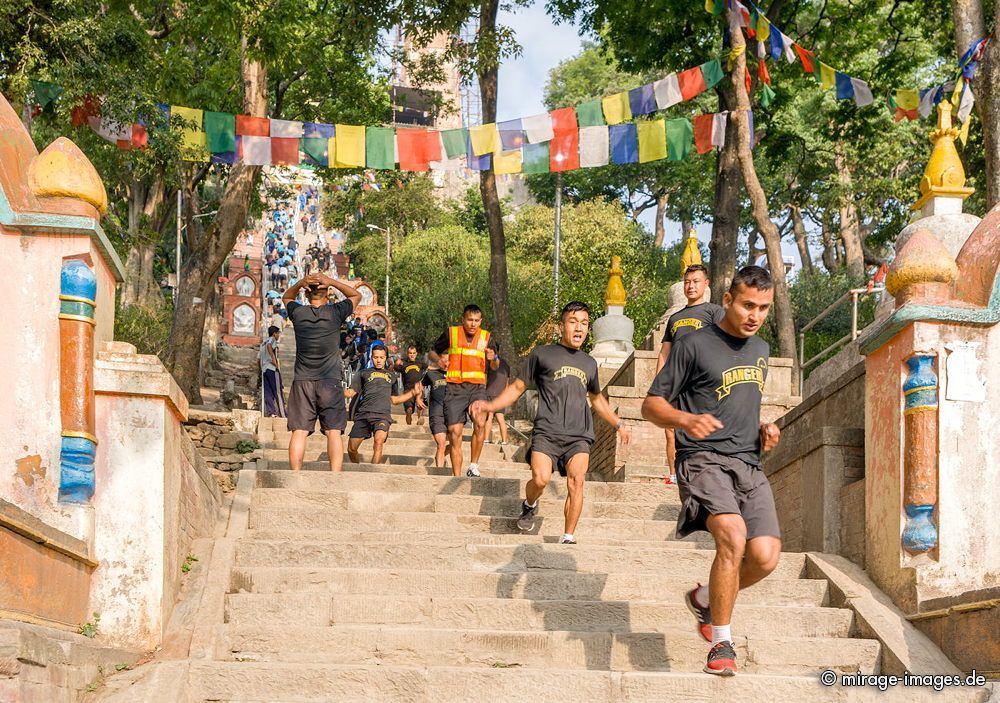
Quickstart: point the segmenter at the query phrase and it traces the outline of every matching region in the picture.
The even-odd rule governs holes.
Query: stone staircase
[[[848,690],[820,686],[819,671],[879,672],[882,653],[879,641],[859,637],[853,611],[830,606],[831,590],[827,581],[805,578],[807,555],[786,553],[774,575],[742,593],[733,621],[741,675],[725,680],[701,673],[708,647],[697,634],[682,595],[694,582],[706,580],[713,555],[704,538],[675,541],[672,530],[680,501],[673,485],[588,482],[578,545],[559,545],[565,482],[553,481],[544,495],[538,534],[519,534],[514,523],[528,466],[502,459],[495,445],[486,445],[481,478],[452,477],[449,470],[428,466],[427,427],[393,425],[383,465],[347,463],[341,475],[327,472],[322,437],[309,438],[305,471],[287,471],[287,432],[281,419],[264,419],[260,431],[268,469],[242,472],[228,529],[229,559],[213,564],[207,580],[218,582],[220,603],[213,617],[199,616],[192,654],[178,701],[412,701],[525,700],[537,697],[558,701],[847,700]],[[887,699],[876,690],[850,692],[850,700]],[[910,700],[921,699],[921,692],[899,691]]]

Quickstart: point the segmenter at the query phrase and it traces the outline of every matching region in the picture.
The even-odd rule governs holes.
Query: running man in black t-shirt
[[[355,375],[351,387],[345,391],[345,396],[349,398],[360,396],[351,431],[349,435],[348,454],[352,462],[359,463],[359,448],[365,439],[374,437],[374,449],[371,463],[376,464],[381,462],[384,443],[387,438],[392,421],[391,416],[391,405],[397,405],[416,397],[419,404],[423,408],[422,388],[419,382],[410,390],[399,395],[391,394],[398,379],[396,372],[386,368],[387,354],[385,347],[376,347],[372,352],[373,367],[362,370]]]
[[[472,410],[479,418],[510,406],[531,386],[538,389],[538,404],[531,442],[530,462],[532,477],[525,485],[526,496],[518,522],[519,530],[528,531],[534,528],[540,498],[555,469],[567,478],[568,495],[565,506],[565,526],[561,544],[576,544],[574,532],[582,511],[584,482],[589,464],[589,455],[594,436],[591,409],[616,428],[623,444],[630,442],[631,434],[611,408],[600,387],[597,362],[581,348],[587,337],[590,322],[588,305],[581,302],[570,302],[561,310],[560,343],[535,347],[523,366],[519,378],[509,385],[494,400],[473,402]]]
[[[710,302],[702,302],[706,290],[710,284],[705,266],[698,264],[687,266],[683,276],[683,288],[688,306],[672,314],[668,320],[656,366],[656,373],[660,371],[666,362],[673,344],[684,335],[706,326],[718,323],[725,313],[720,306]],[[665,428],[667,463],[672,481],[676,481],[674,429]]]
[[[781,434],[774,423],[760,423],[760,407],[768,366],[769,346],[755,335],[768,313],[774,296],[771,276],[763,267],[746,266],[738,272],[724,298],[725,315],[721,321],[684,336],[672,348],[666,365],[657,375],[642,406],[643,417],[658,426],[676,428],[677,476],[682,505],[677,527],[679,538],[700,530],[708,530],[715,540],[716,553],[707,587],[700,584],[686,594],[686,603],[696,618],[700,634],[712,644],[704,670],[711,674],[734,675],[737,669],[729,624],[738,591],[762,580],[776,568],[781,550],[780,532],[771,488],[760,466],[760,453],[776,447]]]
[[[487,400],[492,400],[500,395],[509,383],[510,375],[510,367],[506,361],[498,356],[499,364],[496,369],[489,367],[487,371],[487,377],[486,396]],[[500,441],[503,448],[508,442],[508,429],[504,413],[501,411],[489,414],[486,421],[487,443],[492,432],[493,421],[496,420],[500,433]]]
[[[446,373],[443,369],[447,369],[448,363],[448,353],[444,352],[439,355],[438,361],[431,364],[420,381],[422,388],[429,389],[428,410],[428,418],[430,431],[436,444],[435,459],[435,467],[444,467],[446,451],[448,446],[447,427],[444,414],[444,406],[447,389]]]
[[[395,370],[402,375],[404,392],[413,389],[423,376],[426,366],[418,360],[418,348],[411,344],[407,349],[406,358],[396,362]],[[421,408],[417,407],[416,400],[412,399],[403,404],[406,415],[406,421],[408,425],[413,424],[413,413],[416,408],[418,423],[421,415]]]
[[[321,430],[326,436],[330,471],[341,471],[343,462],[342,431],[347,427],[343,388],[341,384],[342,366],[339,344],[341,326],[361,300],[360,294],[355,288],[318,272],[303,279],[290,287],[283,296],[294,331],[296,346],[294,373],[287,410],[287,428],[292,434],[289,444],[289,464],[293,471],[301,470],[307,436],[313,432],[318,418]],[[345,300],[332,304],[329,298],[330,286],[345,294]],[[307,293],[308,305],[300,304],[295,300],[304,287]]]

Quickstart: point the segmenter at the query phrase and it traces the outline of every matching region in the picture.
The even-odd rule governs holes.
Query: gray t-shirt
[[[294,327],[296,354],[294,373],[295,380],[320,380],[324,379],[341,380],[342,364],[339,344],[341,325],[353,311],[353,306],[349,298],[338,302],[320,306],[305,305],[294,301],[288,303],[287,310]]]
[[[398,380],[398,374],[394,371],[386,369],[367,368],[354,375],[351,386],[361,397],[355,413],[357,418],[390,418],[392,405],[391,400],[395,386]]]
[[[684,335],[673,346],[666,363],[654,380],[647,394],[663,397],[676,408],[692,414],[710,413],[724,425],[701,441],[690,437],[682,430],[676,429],[675,439],[678,461],[697,451],[709,451],[738,458],[752,465],[759,465],[760,444],[759,437],[761,399],[768,368],[769,345],[757,336],[742,338],[731,336],[714,324]]]
[[[724,309],[714,303],[706,302],[683,308],[670,316],[663,338],[662,343],[668,342],[673,343],[686,334],[710,325],[719,323],[724,315]]]
[[[531,353],[522,367],[521,378],[528,387],[537,388],[539,395],[533,433],[561,440],[585,439],[593,440],[594,436],[592,416],[587,394],[601,392],[597,362],[586,352],[569,348],[560,344],[537,346]]]

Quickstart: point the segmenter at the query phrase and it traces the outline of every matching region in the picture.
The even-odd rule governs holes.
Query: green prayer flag
[[[720,59],[717,58],[702,64],[700,68],[706,88],[707,89],[714,87],[717,83],[721,81],[724,75]]]
[[[693,130],[691,122],[686,118],[678,118],[666,121],[666,134],[669,160],[682,160],[687,157],[693,147]]]
[[[549,146],[547,142],[543,142],[536,144],[527,144],[523,146],[522,173],[544,173],[549,172]]]
[[[395,149],[394,144],[395,132],[392,128],[370,127],[366,131],[366,164],[370,169],[395,170]]]
[[[602,100],[594,100],[582,103],[576,107],[577,120],[579,127],[603,126],[605,123],[603,113]]]
[[[329,166],[329,146],[330,140],[326,138],[302,138],[300,141],[301,149],[316,165]]]
[[[441,135],[447,158],[451,159],[467,154],[468,131],[465,127],[441,131]]]
[[[766,108],[770,106],[776,96],[775,92],[773,90],[769,85],[762,83],[761,85],[760,104]]]
[[[236,152],[235,114],[205,111],[203,115],[203,123],[208,151],[213,153]]]
[[[36,103],[44,110],[51,105],[53,105],[63,92],[63,88],[55,84],[43,81],[31,80],[31,84],[34,94]]]

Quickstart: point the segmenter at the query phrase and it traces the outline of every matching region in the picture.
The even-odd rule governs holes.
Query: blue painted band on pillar
[[[78,259],[72,259],[64,262],[61,270],[60,293],[64,296],[71,296],[88,300],[96,300],[97,286],[96,275],[86,263]]]
[[[60,477],[59,500],[64,502],[81,503],[87,503],[93,495],[95,488],[95,473],[94,469],[96,454],[96,444],[91,440],[80,437],[63,437],[61,441],[60,464]]]
[[[907,517],[902,536],[903,548],[912,553],[920,553],[929,551],[937,546],[938,538],[937,528],[932,519],[935,506],[931,504],[912,504],[904,506]]]

